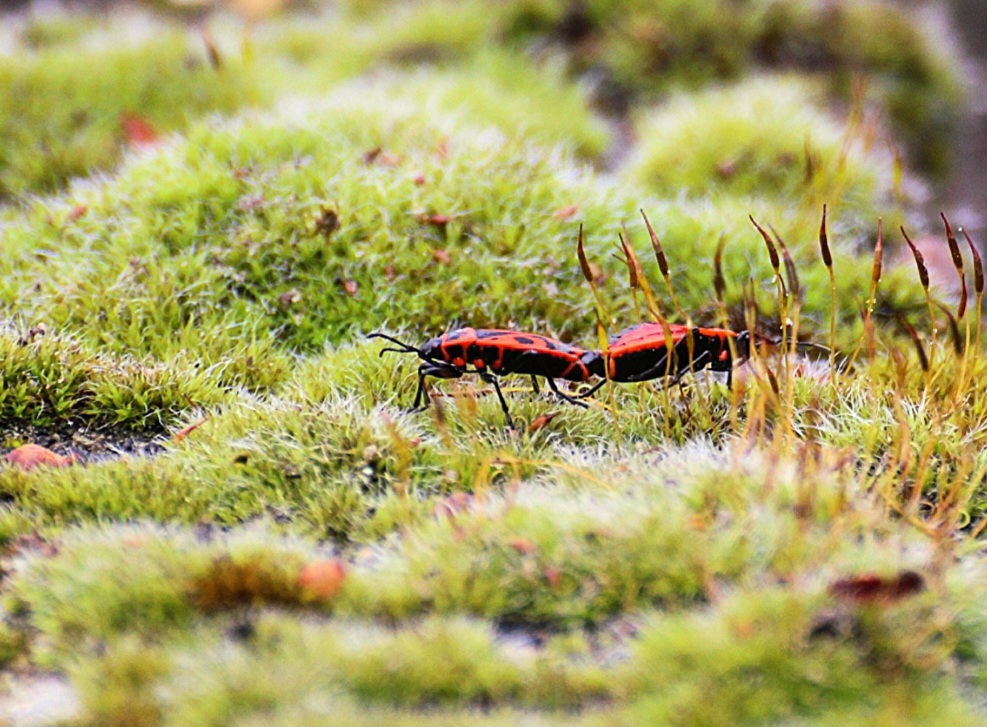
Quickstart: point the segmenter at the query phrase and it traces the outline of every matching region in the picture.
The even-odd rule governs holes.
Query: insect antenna
[[[386,352],[409,353],[419,354],[419,349],[413,347],[401,341],[383,333],[376,332],[368,335],[367,338],[382,338],[398,345],[401,348],[395,348],[387,347],[381,350],[379,355],[381,356]]]

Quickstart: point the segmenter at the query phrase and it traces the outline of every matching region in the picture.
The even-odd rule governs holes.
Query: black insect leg
[[[694,373],[701,370],[709,365],[712,359],[712,354],[708,349],[693,359],[690,369]]]
[[[510,369],[503,370],[499,372],[500,376],[510,375],[518,368],[524,364],[529,362],[530,359],[537,358],[539,352],[529,351],[520,355]],[[560,392],[557,388],[553,379],[546,376],[550,389],[562,398],[574,403],[579,404]],[[535,395],[540,395],[540,388],[536,374],[530,374],[533,388]]]
[[[709,365],[712,357],[710,351],[704,351],[691,360],[688,365],[675,369],[670,369],[667,364],[667,355],[663,356],[654,366],[639,374],[627,378],[626,382],[641,382],[669,376],[668,384],[674,384],[687,373],[699,371]]]
[[[588,408],[587,404],[577,400],[571,396],[564,393],[558,389],[554,379],[546,376],[549,387],[554,394],[561,399],[571,404],[584,408]]]
[[[607,379],[605,378],[599,382],[583,393],[577,394],[575,398],[581,399],[590,397],[607,383]]]
[[[492,384],[494,387],[507,421],[508,428],[513,430],[515,427],[513,420],[509,412],[507,404],[500,388],[497,376],[486,372],[480,372],[479,375],[484,382]]]
[[[464,372],[460,369],[445,363],[440,362],[428,361],[420,365],[418,370],[419,380],[417,392],[411,412],[417,412],[424,411],[430,405],[430,399],[425,382],[426,377],[431,376],[447,379],[461,377]]]
[[[427,392],[425,384],[425,379],[427,375],[426,369],[429,367],[426,363],[419,366],[418,375],[418,385],[414,402],[410,412],[419,412],[427,409],[430,403],[430,398]],[[422,405],[422,400],[425,403]]]

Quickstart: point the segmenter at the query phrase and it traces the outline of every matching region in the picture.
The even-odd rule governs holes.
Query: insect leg
[[[498,377],[487,372],[481,372],[479,375],[484,382],[492,384],[494,387],[507,421],[508,428],[513,430],[515,427],[513,420],[509,412],[507,404],[499,385]]]
[[[582,393],[575,395],[575,398],[581,399],[586,398],[592,395],[606,384],[607,381],[604,377],[601,381],[594,385],[588,390]]]
[[[426,377],[431,376],[448,379],[461,377],[464,372],[458,368],[446,363],[433,361],[427,361],[419,366],[418,372],[419,376],[419,384],[412,410],[414,412],[422,411],[427,408],[430,403],[430,399],[425,382]]]
[[[430,403],[430,399],[425,386],[425,379],[427,375],[428,364],[420,364],[418,371],[418,385],[416,394],[411,411],[416,412],[426,409]],[[422,405],[422,400],[425,403]]]
[[[668,352],[666,350],[657,361],[654,365],[642,372],[628,376],[625,380],[627,383],[646,381],[665,376],[671,370],[668,366]]]
[[[552,392],[559,398],[571,404],[584,408],[589,408],[586,404],[559,390],[554,379],[546,377],[547,379],[548,385]]]
[[[694,359],[692,368],[694,372],[701,370],[709,366],[712,360],[712,352],[708,351],[705,351]]]
[[[528,351],[523,353],[515,360],[514,365],[509,368],[499,371],[498,375],[503,376],[510,375],[527,363],[531,359],[537,357],[538,353],[533,351]],[[530,374],[534,393],[540,396],[540,387],[538,383],[536,374]]]

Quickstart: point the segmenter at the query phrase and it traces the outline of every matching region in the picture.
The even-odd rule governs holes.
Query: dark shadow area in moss
[[[40,445],[63,455],[76,454],[82,463],[97,462],[115,458],[121,455],[150,457],[163,453],[165,449],[160,439],[143,432],[137,432],[121,427],[95,427],[82,421],[68,419],[44,428],[21,422],[0,422],[0,428],[3,438],[0,442],[0,454],[27,443]]]

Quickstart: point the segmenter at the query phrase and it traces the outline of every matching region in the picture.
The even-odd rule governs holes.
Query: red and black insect
[[[695,372],[708,367],[711,371],[728,372],[728,386],[735,356],[739,360],[747,359],[750,348],[750,334],[746,331],[738,333],[724,329],[693,327],[669,323],[668,330],[672,337],[672,347],[667,346],[665,327],[658,323],[647,322],[631,326],[610,337],[607,356],[590,361],[590,373],[619,383],[647,381],[667,376],[674,381],[690,371]],[[733,340],[733,352],[729,345]],[[586,394],[594,392],[599,385]]]
[[[382,333],[370,334],[369,338],[382,338],[397,344],[401,348],[385,348],[380,352],[414,353],[425,362],[419,366],[419,383],[412,410],[421,410],[427,407],[430,400],[425,384],[426,377],[458,378],[467,373],[477,373],[482,380],[494,386],[509,427],[515,427],[499,385],[498,377],[512,374],[531,375],[535,391],[539,392],[537,376],[545,377],[552,392],[565,401],[583,407],[587,405],[558,390],[555,379],[582,382],[590,379],[591,369],[602,368],[595,363],[601,354],[544,336],[508,330],[476,329],[466,327],[455,330],[427,341],[420,347],[416,348]]]

